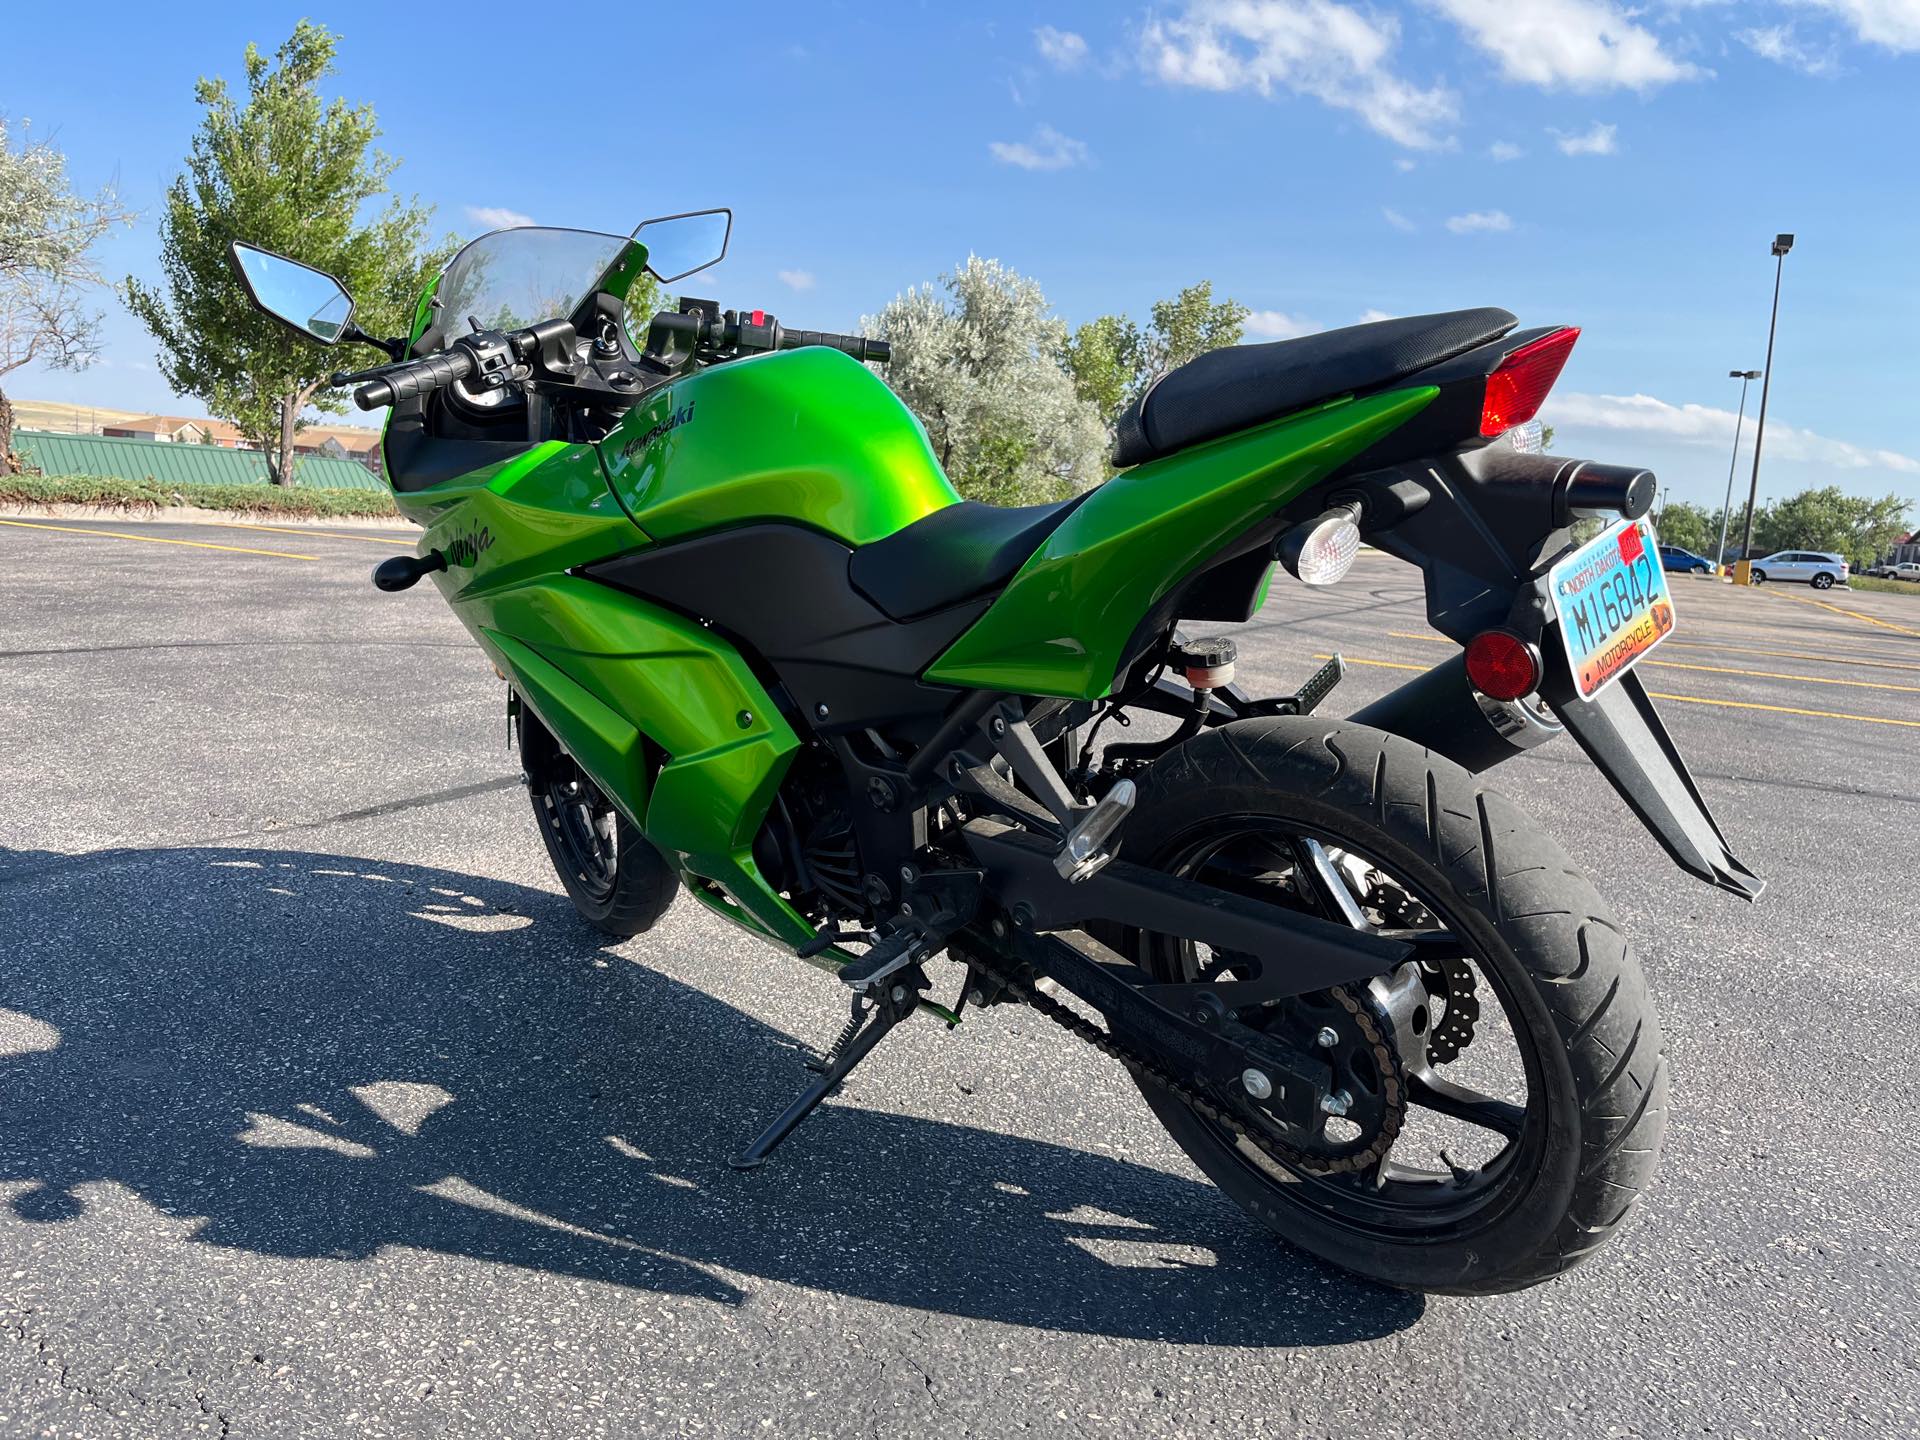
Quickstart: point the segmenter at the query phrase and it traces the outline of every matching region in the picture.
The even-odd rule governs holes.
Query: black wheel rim
[[[1324,1221],[1385,1241],[1451,1239],[1496,1223],[1529,1189],[1545,1148],[1548,1125],[1544,1095],[1544,1063],[1535,1034],[1514,1019],[1518,1011],[1505,975],[1474,954],[1469,930],[1442,897],[1427,894],[1353,840],[1270,816],[1227,816],[1170,844],[1158,868],[1347,924],[1364,908],[1350,883],[1342,896],[1328,887],[1340,883],[1340,856],[1383,875],[1427,912],[1431,925],[1380,927],[1436,956],[1450,949],[1473,968],[1483,1018],[1457,1064],[1480,1052],[1473,1081],[1448,1075],[1452,1065],[1417,1063],[1405,1054],[1409,1103],[1402,1132],[1379,1165],[1351,1174],[1323,1175],[1283,1164],[1218,1123],[1194,1116],[1244,1168],[1261,1180],[1279,1203],[1308,1210]],[[1166,980],[1227,979],[1233,961],[1172,937],[1148,933],[1140,936],[1142,963]],[[1265,1028],[1327,1013],[1306,996],[1296,1018],[1283,1008],[1238,1018]],[[1441,1136],[1472,1131],[1491,1137],[1471,1152],[1437,1143]],[[1311,860],[1313,845],[1336,860],[1331,877]],[[1489,1066],[1489,1041],[1508,1052]]]
[[[577,887],[591,900],[602,903],[613,894],[618,874],[618,821],[613,807],[570,758],[561,756],[534,782],[542,821],[548,832],[556,860],[570,872]]]

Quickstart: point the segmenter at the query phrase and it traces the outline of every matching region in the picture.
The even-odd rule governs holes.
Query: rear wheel
[[[625,938],[648,930],[672,904],[679,878],[657,849],[612,805],[571,757],[529,718],[521,749],[535,821],[558,876],[581,917],[610,935]]]
[[[1458,1294],[1518,1289],[1553,1276],[1590,1254],[1624,1221],[1652,1177],[1664,1128],[1667,1079],[1661,1036],[1638,965],[1605,903],[1555,843],[1518,810],[1449,761],[1380,731],[1306,717],[1234,723],[1184,744],[1146,774],[1125,836],[1128,859],[1414,942],[1419,958],[1368,985],[1286,1001],[1238,1017],[1333,1065],[1336,1109],[1313,1135],[1275,1131],[1291,1148],[1315,1151],[1312,1165],[1291,1165],[1151,1086],[1142,1091],[1171,1136],[1232,1199],[1279,1235],[1340,1266],[1391,1285]],[[1115,937],[1127,953],[1168,982],[1230,981],[1245,957],[1135,930]]]
[[[1835,582],[1834,575],[1824,572],[1815,574],[1811,582],[1813,588],[1819,590],[1831,589]]]

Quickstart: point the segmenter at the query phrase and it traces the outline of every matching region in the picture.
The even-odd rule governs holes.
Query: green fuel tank
[[[849,357],[822,346],[733,361],[678,380],[634,407],[598,446],[612,490],[635,524],[654,542],[668,542],[716,529],[770,521],[801,524],[856,546],[879,540],[960,498],[943,472],[918,421],[875,374]]]

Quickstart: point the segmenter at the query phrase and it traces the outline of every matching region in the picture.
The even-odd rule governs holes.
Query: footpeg
[[[1072,884],[1089,878],[1114,857],[1107,843],[1129,816],[1137,799],[1137,788],[1130,779],[1122,779],[1115,782],[1100,800],[1085,811],[1069,833],[1063,847],[1054,862],[1058,873]]]
[[[919,956],[921,945],[920,937],[903,932],[881,937],[863,954],[840,968],[837,973],[842,982],[857,993],[864,993],[914,962]]]
[[[1345,662],[1340,654],[1336,653],[1315,672],[1292,698],[1293,714],[1304,715],[1312,713],[1345,676],[1346,670]]]

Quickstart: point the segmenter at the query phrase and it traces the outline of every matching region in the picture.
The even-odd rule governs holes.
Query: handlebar
[[[354,373],[339,373],[331,377],[334,386],[354,386],[353,401],[361,411],[396,405],[423,394],[478,375],[486,386],[499,386],[512,376],[514,366],[546,348],[563,351],[577,338],[569,322],[557,320],[514,331],[481,331],[457,337],[442,352]],[[650,324],[649,352],[662,340],[681,340],[688,348],[746,354],[820,346],[831,348],[862,362],[886,363],[891,357],[890,343],[862,336],[785,328],[772,316],[757,310],[745,314],[661,313]]]

